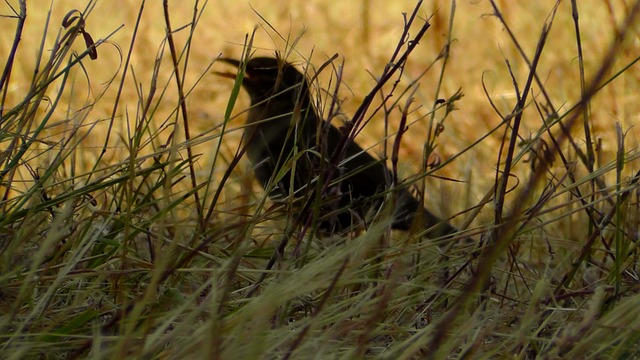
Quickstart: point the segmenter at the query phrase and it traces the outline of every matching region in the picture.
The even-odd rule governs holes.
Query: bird
[[[292,195],[297,199],[307,199],[310,195],[320,200],[318,206],[312,208],[312,214],[318,215],[319,227],[326,232],[343,232],[364,224],[382,205],[389,188],[392,173],[383,161],[375,158],[354,141],[348,141],[328,186],[323,186],[332,158],[344,135],[341,130],[322,118],[314,105],[307,77],[292,64],[278,57],[253,57],[245,61],[222,57],[218,60],[243,71],[241,86],[248,94],[251,102],[246,119],[242,141],[246,146],[246,153],[252,165],[257,180],[274,200],[284,199]],[[406,231],[410,229],[415,221],[419,221],[425,232],[424,236],[435,238],[453,234],[458,230],[423,207],[422,201],[412,195],[407,186],[395,186],[393,190],[395,198],[391,228]],[[235,79],[238,73],[216,72],[221,76]],[[319,195],[317,189],[325,189]]]

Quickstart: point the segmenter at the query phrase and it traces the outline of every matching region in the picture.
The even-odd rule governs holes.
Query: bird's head
[[[272,98],[277,98],[286,97],[294,101],[302,101],[304,102],[308,100],[306,77],[292,65],[279,58],[269,57],[255,57],[244,63],[235,59],[225,58],[218,59],[223,62],[244,70],[244,76],[242,80],[242,85],[250,95],[252,103],[260,102]],[[219,76],[236,79],[236,74],[225,72],[216,72]]]

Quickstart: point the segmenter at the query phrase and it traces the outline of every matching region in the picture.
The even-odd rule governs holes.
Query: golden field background
[[[185,83],[187,88],[195,87],[187,98],[192,136],[202,133],[207,142],[195,152],[205,154],[197,163],[207,169],[207,150],[215,143],[232,84],[216,76],[213,71],[230,71],[222,64],[213,64],[218,56],[239,57],[247,34],[257,27],[254,47],[259,56],[285,50],[285,43],[269,26],[291,39],[300,38],[289,60],[303,65],[311,55],[310,63],[317,67],[335,53],[340,56],[336,63],[344,63],[343,111],[350,115],[375,82],[370,75],[380,74],[402,31],[402,13],[412,12],[413,1],[392,2],[371,0],[347,2],[319,1],[282,1],[277,3],[232,1],[220,1],[197,4],[202,11],[194,34]],[[458,1],[454,16],[451,51],[440,97],[448,97],[460,89],[466,94],[446,124],[446,131],[440,138],[437,153],[444,159],[463,150],[501,123],[483,90],[483,82],[491,99],[502,112],[509,113],[516,101],[514,88],[505,63],[507,58],[521,86],[528,70],[503,27],[492,14],[489,1]],[[85,126],[106,121],[111,115],[122,70],[123,58],[128,50],[140,4],[132,1],[120,3],[101,1],[86,16],[86,29],[97,42],[116,31],[98,51],[98,60],[84,62],[92,93],[87,93],[87,77],[77,73],[75,99],[61,99],[69,102],[68,113],[59,115],[60,123],[87,104],[93,107]],[[127,133],[127,115],[131,120],[137,110],[140,92],[146,97],[154,64],[165,44],[165,28],[161,2],[145,3],[115,122],[116,132]],[[545,83],[556,107],[565,109],[579,101],[580,87],[576,45],[570,2],[566,1],[559,5],[538,73]],[[611,161],[615,152],[615,121],[630,132],[626,143],[627,149],[637,149],[639,71],[634,66],[598,95],[591,109],[594,135],[602,141],[601,162]],[[624,1],[580,3],[580,20],[587,78],[595,71],[613,37],[614,24],[620,22],[627,8]],[[436,58],[446,44],[451,8],[450,0],[424,2],[420,15],[429,19],[432,26],[409,62],[403,78],[408,82],[416,79]],[[443,174],[470,182],[474,190],[474,197],[482,196],[492,182],[502,130],[498,131],[455,161]],[[532,56],[543,25],[553,8],[554,2],[497,1],[501,12],[528,56]],[[16,104],[24,94],[35,65],[33,51],[19,51],[7,104]],[[29,2],[26,30],[20,46],[24,49],[37,49],[49,9],[41,3]],[[44,48],[51,44],[65,14],[72,9],[83,10],[81,1],[55,1],[51,10],[51,19]],[[179,29],[191,22],[194,6],[193,2],[171,2],[172,28]],[[419,122],[408,132],[403,148],[408,159],[419,159],[424,138]],[[434,100],[433,88],[439,74],[439,67],[435,66],[420,81],[417,101],[430,105]],[[86,161],[90,165],[100,151],[106,126],[98,126],[85,141]],[[155,112],[158,119],[165,119],[176,107],[176,91],[168,91]],[[358,141],[373,146],[382,138],[382,126],[373,122]],[[173,87],[166,47],[158,78],[158,87]],[[526,114],[523,124],[523,137],[539,128],[542,120],[531,111]],[[638,36],[617,59],[618,68],[637,56]],[[112,161],[123,154],[124,145],[114,136],[110,145]],[[0,52],[8,54],[12,38],[5,35],[0,41]],[[188,38],[184,27],[176,32],[179,45]],[[402,164],[408,173],[420,167],[404,159]],[[2,18],[4,28],[9,30],[14,19]],[[65,136],[63,131],[52,130],[52,139]],[[243,95],[244,102],[236,106],[237,112],[249,105]],[[241,127],[242,119],[235,119],[230,127]],[[231,152],[238,144],[227,143]],[[4,3],[2,13],[10,13]]]

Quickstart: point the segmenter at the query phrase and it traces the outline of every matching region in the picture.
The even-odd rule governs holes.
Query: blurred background
[[[476,202],[493,184],[504,127],[490,134],[514,108],[517,98],[514,81],[522,91],[530,67],[519,53],[510,32],[528,58],[532,58],[546,22],[554,12],[554,2],[495,1],[510,31],[497,19],[489,1],[425,1],[417,14],[432,25],[410,58],[401,79],[400,89],[407,89],[413,81],[419,82],[414,103],[410,130],[403,139],[401,169],[408,176],[420,170],[429,112],[437,98],[448,98],[460,89],[465,94],[445,123],[435,153],[443,162],[477,143],[436,174],[460,180],[456,183],[437,181],[433,183],[455,198],[464,187],[466,199],[455,199],[463,207]],[[208,157],[218,141],[233,82],[215,75],[214,71],[232,71],[222,63],[215,63],[217,56],[241,57],[247,36],[255,32],[253,50],[256,55],[273,55],[277,50],[302,69],[309,63],[316,69],[336,53],[335,66],[342,66],[342,84],[338,93],[346,119],[352,114],[372,87],[396,48],[402,33],[404,20],[416,7],[413,1],[362,0],[345,2],[284,0],[273,3],[223,0],[212,2],[170,2],[171,23],[179,50],[190,40],[188,58],[182,58],[191,136],[197,138],[198,169],[206,174],[212,165]],[[51,144],[67,136],[74,114],[91,111],[80,127],[87,134],[80,146],[84,156],[76,160],[90,168],[99,156],[111,116],[115,115],[112,132],[129,137],[144,101],[151,99],[159,140],[169,135],[167,120],[176,114],[177,98],[165,32],[166,25],[161,2],[106,2],[91,3],[61,0],[48,7],[39,2],[29,2],[25,28],[5,104],[11,106],[21,102],[30,85],[43,35],[45,55],[61,31],[62,20],[73,8],[85,12],[86,30],[95,41],[106,40],[98,49],[98,59],[83,62],[83,70],[73,72],[73,95],[63,97],[55,120],[47,130]],[[638,136],[640,71],[635,65],[600,91],[592,104],[590,125],[599,164],[613,161],[616,149],[615,122],[628,132],[625,149],[637,152]],[[575,28],[570,1],[558,4],[537,72],[554,107],[562,114],[580,100],[580,77]],[[625,0],[579,3],[579,21],[587,82],[597,70],[629,6]],[[230,157],[238,147],[243,120],[241,112],[248,106],[247,96],[242,93],[233,114],[240,114],[229,122],[221,149]],[[381,155],[384,122],[374,118],[357,140]],[[524,143],[541,128],[545,116],[533,109],[525,112],[520,134]],[[614,68],[617,72],[639,55],[637,34],[616,57]],[[120,162],[128,147],[119,136],[110,136],[105,162]],[[5,34],[0,40],[0,52],[5,58],[11,47],[16,18],[0,17]],[[333,91],[331,67],[321,75],[316,91],[322,96]],[[136,40],[118,101],[117,96],[132,38]],[[533,107],[532,99],[542,100],[539,86],[534,85],[528,106]],[[46,144],[32,156],[46,163]],[[397,129],[400,113],[390,116],[390,129]],[[572,128],[577,139],[585,138],[582,125]],[[6,2],[0,5],[0,13],[7,15],[14,13]],[[442,55],[451,40],[445,69]],[[77,52],[85,50],[78,41]],[[175,136],[184,136],[179,128]],[[246,164],[237,171],[247,171]],[[440,78],[442,86],[435,92]],[[529,166],[522,164],[524,174]],[[219,167],[218,176],[226,169]]]

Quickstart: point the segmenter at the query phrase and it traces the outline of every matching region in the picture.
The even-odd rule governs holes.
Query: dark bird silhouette
[[[348,142],[343,156],[324,191],[320,193],[316,189],[322,189],[330,160],[343,137],[339,129],[320,118],[313,104],[305,76],[292,65],[278,58],[264,57],[254,57],[244,64],[238,60],[223,58],[219,60],[244,70],[242,85],[250,96],[251,104],[247,117],[243,138],[247,154],[252,164],[258,180],[274,199],[286,197],[293,193],[294,198],[305,200],[312,196],[319,200],[317,208],[311,207],[322,229],[329,231],[344,231],[364,222],[381,207],[393,175],[383,162],[374,158],[353,141]],[[456,229],[423,208],[422,203],[412,195],[406,187],[399,186],[393,189],[395,198],[392,226],[393,229],[409,230],[417,216],[421,216],[421,226],[428,230],[425,235],[432,238],[455,233]],[[236,74],[220,72],[216,74],[235,79]]]

